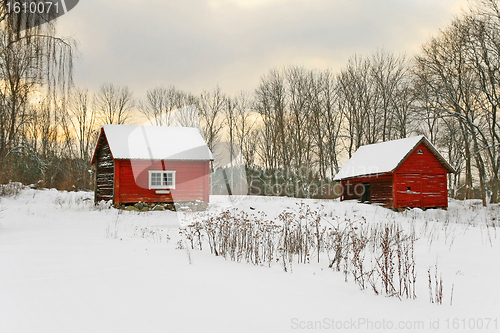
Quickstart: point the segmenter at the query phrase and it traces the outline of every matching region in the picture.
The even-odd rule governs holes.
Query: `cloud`
[[[213,8],[218,9],[225,6],[235,6],[248,9],[252,9],[272,6],[276,4],[283,4],[293,2],[290,0],[209,0],[208,2],[209,6]]]
[[[76,67],[75,80],[77,84],[95,90],[105,81],[128,86],[135,91],[135,96],[142,96],[146,90],[160,84],[171,85],[196,93],[220,85],[223,90],[231,94],[243,90],[251,91],[257,86],[260,76],[266,74],[270,68],[290,64],[297,64],[312,67],[340,69],[352,54],[368,55],[380,48],[411,54],[432,34],[449,22],[466,0],[421,0],[417,1],[401,0],[194,0],[172,1],[150,0],[145,1],[88,0],[80,2],[77,7],[59,20],[60,35],[72,35],[79,40],[82,57]]]

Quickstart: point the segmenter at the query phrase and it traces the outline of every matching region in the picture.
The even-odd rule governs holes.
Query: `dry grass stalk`
[[[288,209],[280,213],[275,221],[269,220],[264,213],[251,214],[235,209],[227,209],[218,213],[204,213],[199,215],[195,221],[181,231],[185,238],[190,244],[192,249],[201,249],[204,241],[208,243],[211,253],[238,262],[245,261],[252,264],[270,266],[274,263],[279,263],[285,272],[291,272],[294,261],[298,263],[309,263],[315,255],[317,262],[321,262],[321,256],[326,254],[330,262],[329,267],[341,271],[341,266],[346,282],[351,275],[354,281],[362,290],[370,286],[376,294],[383,293],[388,296],[416,298],[415,291],[416,276],[414,254],[415,230],[405,233],[400,224],[393,221],[369,226],[363,216],[352,220],[346,217],[328,216],[323,211],[323,207],[313,209],[307,205],[299,204],[297,210]]]

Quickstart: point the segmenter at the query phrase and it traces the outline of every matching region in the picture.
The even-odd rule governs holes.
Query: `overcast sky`
[[[103,82],[129,86],[134,92],[134,97],[143,97],[148,89],[160,85],[168,86],[173,85],[193,93],[200,93],[203,89],[211,90],[218,84],[225,93],[234,94],[241,90],[253,91],[257,87],[260,77],[272,68],[290,64],[302,65],[309,68],[338,70],[346,64],[348,58],[355,54],[370,55],[379,48],[410,55],[418,51],[420,45],[446,25],[467,5],[467,0],[134,0],[81,0],[77,6],[58,20],[59,35],[73,37],[78,41],[80,55],[75,68],[75,84],[96,91]]]

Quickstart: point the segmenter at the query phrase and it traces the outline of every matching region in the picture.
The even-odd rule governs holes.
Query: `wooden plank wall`
[[[117,177],[119,181],[116,192],[117,194],[116,204],[122,203],[147,202],[186,202],[199,200],[208,203],[209,197],[209,161],[172,161],[126,160],[118,160]],[[171,194],[156,194],[154,190],[149,190],[149,175],[148,170],[168,170],[176,171],[176,188],[170,190]]]
[[[395,195],[396,207],[448,207],[447,188],[447,171],[440,162],[424,144],[420,144],[407,158],[396,171],[394,180],[395,184]],[[417,153],[420,149],[422,154]]]
[[[362,194],[362,183],[370,183],[370,202],[380,204],[386,207],[393,207],[393,182],[391,173],[387,173],[387,174],[363,177],[359,177],[342,181],[342,200],[361,200]]]
[[[395,190],[397,198],[396,207],[422,207],[421,182],[421,173],[403,173],[397,172],[395,178]]]
[[[95,166],[96,170],[95,177],[96,186],[95,191],[95,202],[99,202],[102,200],[108,201],[113,199],[114,191],[113,187],[114,185],[114,170],[115,168],[114,163],[109,146],[105,137],[105,135],[102,135],[97,147],[97,151],[95,161]]]
[[[447,178],[446,174],[422,174],[422,203],[424,207],[447,207],[448,203]]]

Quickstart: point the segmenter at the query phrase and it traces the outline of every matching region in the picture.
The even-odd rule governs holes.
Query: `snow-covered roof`
[[[379,174],[394,171],[421,142],[430,150],[449,172],[455,172],[453,168],[431,143],[422,135],[413,137],[374,144],[361,146],[335,177],[334,180],[340,180],[365,175]]]
[[[122,125],[103,125],[102,128],[108,142],[112,155],[114,159],[176,160],[213,160],[213,156],[206,143],[196,128],[182,127],[146,126]]]

